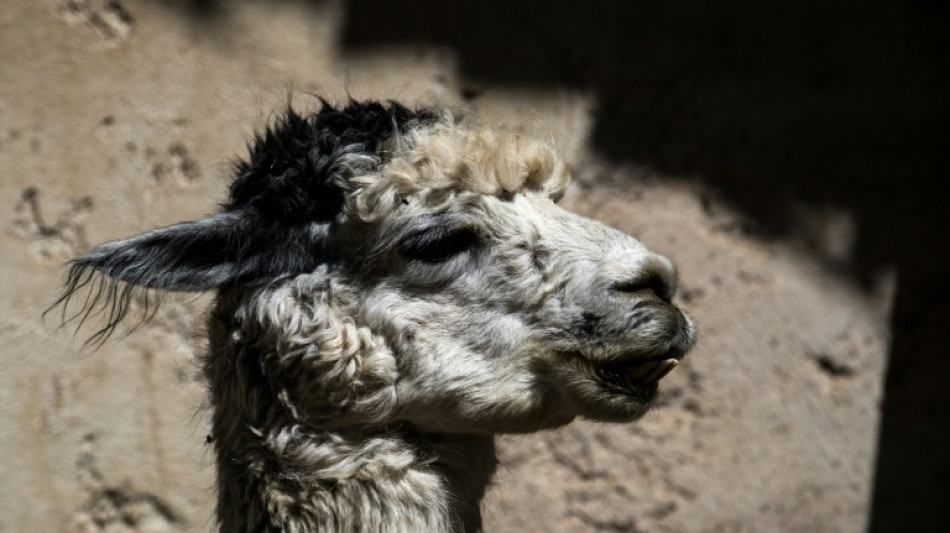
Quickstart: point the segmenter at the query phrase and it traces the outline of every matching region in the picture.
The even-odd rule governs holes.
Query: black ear
[[[73,273],[95,272],[119,282],[125,282],[142,287],[176,291],[203,291],[221,287],[233,281],[239,267],[237,263],[247,223],[238,213],[223,213],[201,220],[181,223],[149,231],[136,237],[101,244],[87,254],[74,260],[70,268]]]
[[[278,221],[270,221],[251,210],[239,210],[221,213],[202,220],[181,223],[153,230],[134,237],[102,244],[72,262],[63,294],[51,308],[63,303],[64,323],[67,304],[72,297],[86,287],[91,287],[81,310],[73,317],[83,321],[93,315],[106,314],[106,325],[89,340],[95,342],[104,341],[128,313],[136,294],[144,296],[144,313],[148,312],[150,289],[161,291],[209,291],[233,285],[261,283],[312,270],[327,257],[326,248],[327,224],[315,222],[290,226]]]

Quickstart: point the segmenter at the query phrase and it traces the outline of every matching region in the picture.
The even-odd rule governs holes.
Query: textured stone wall
[[[868,291],[824,268],[794,239],[766,240],[714,193],[630,163],[613,164],[587,146],[596,97],[560,87],[512,87],[463,79],[452,50],[416,44],[346,53],[339,44],[346,7],[332,2],[228,2],[212,20],[197,2],[129,0],[10,0],[0,15],[0,358],[0,532],[137,532],[208,531],[214,499],[212,460],[206,440],[208,417],[196,366],[207,296],[171,296],[149,324],[94,351],[82,350],[82,339],[94,330],[59,329],[60,316],[41,317],[62,282],[63,263],[96,243],[210,213],[223,198],[231,159],[244,152],[244,140],[292,97],[299,108],[316,106],[307,94],[471,105],[487,117],[556,138],[575,166],[576,183],[562,204],[631,234],[678,261],[682,279],[680,302],[695,315],[702,331],[697,349],[665,382],[663,406],[635,425],[601,425],[579,422],[557,431],[500,438],[504,467],[484,505],[489,532],[687,532],[862,531],[868,516],[892,283],[885,274]],[[829,254],[847,254],[854,238],[849,213],[830,210],[803,214]]]

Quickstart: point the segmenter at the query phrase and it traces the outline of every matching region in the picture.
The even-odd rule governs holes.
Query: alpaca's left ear
[[[274,223],[270,224],[252,212],[229,211],[196,221],[185,222],[153,230],[131,238],[105,243],[73,261],[70,280],[82,280],[83,274],[95,272],[118,282],[125,282],[139,287],[173,291],[207,291],[234,284],[247,283],[299,273],[315,268],[319,263],[326,230],[325,225],[315,223],[291,227]]]
[[[131,238],[105,243],[72,262],[63,293],[48,311],[62,304],[64,322],[77,318],[81,323],[90,317],[105,313],[106,324],[86,342],[93,344],[104,342],[130,311],[135,294],[143,295],[143,319],[147,317],[150,304],[149,289],[164,291],[208,291],[241,284],[257,284],[313,270],[326,259],[326,239],[329,224],[316,222],[291,225],[268,219],[251,210],[231,210],[200,220],[181,223],[153,230]],[[85,288],[90,291],[78,313],[67,319],[66,308],[71,298]]]

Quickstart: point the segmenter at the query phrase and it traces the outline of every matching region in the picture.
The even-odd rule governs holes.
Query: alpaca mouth
[[[604,365],[597,367],[596,371],[599,376],[607,381],[616,382],[628,382],[634,384],[646,385],[656,383],[672,371],[680,363],[675,357],[656,361],[642,361],[631,364],[615,365]]]
[[[609,361],[593,361],[579,352],[573,353],[570,359],[574,367],[600,386],[602,392],[630,397],[642,401],[649,401],[657,393],[658,382],[676,368],[679,364],[679,358],[684,355],[684,351],[673,350],[668,353],[648,358],[625,358]]]
[[[658,382],[680,364],[677,358],[667,357],[662,359],[646,360],[632,362],[600,364],[593,367],[594,373],[601,382],[613,389],[620,389],[620,392],[636,392],[640,393],[645,389],[655,388]]]

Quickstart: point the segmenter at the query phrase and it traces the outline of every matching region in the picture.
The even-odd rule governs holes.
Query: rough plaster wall
[[[229,5],[226,16],[210,22],[188,12],[187,2],[131,0],[10,0],[0,16],[0,303],[0,532],[208,531],[214,498],[211,453],[205,442],[207,418],[195,364],[206,297],[181,295],[169,299],[151,324],[90,354],[68,331],[56,331],[57,317],[39,318],[55,295],[66,260],[99,242],[207,214],[223,197],[229,161],[294,89],[298,103],[306,106],[306,93],[459,104],[466,92],[450,51],[415,46],[344,55],[336,45],[344,8],[336,4],[281,1]],[[682,275],[681,300],[701,324],[701,343],[685,364],[666,379],[664,406],[637,424],[619,426],[576,423],[559,431],[500,439],[505,466],[485,504],[488,531],[685,531],[863,531],[868,511],[890,292],[886,278],[873,293],[862,292],[821,269],[792,242],[764,242],[747,231],[745,222],[707,191],[669,183],[647,169],[612,166],[584,147],[594,100],[569,91],[480,86],[471,104],[498,122],[517,122],[537,133],[554,137],[574,161],[578,180],[563,205],[625,230],[678,261]],[[849,240],[847,212],[810,216],[830,253],[847,253]]]

